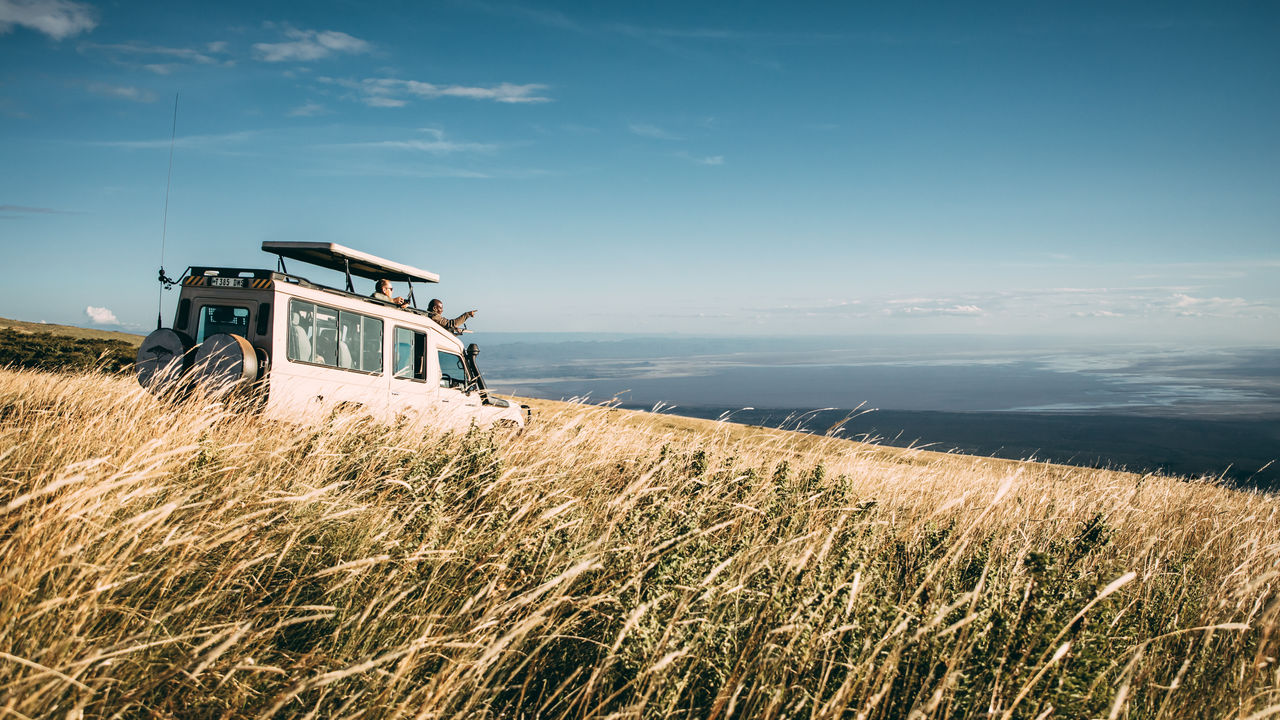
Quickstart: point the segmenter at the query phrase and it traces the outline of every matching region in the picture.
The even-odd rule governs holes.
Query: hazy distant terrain
[[[1203,349],[1129,345],[1101,346],[1066,340],[966,336],[764,339],[513,336],[494,335],[483,340],[482,366],[501,389],[538,398],[584,397],[699,417],[718,417],[729,412],[733,421],[781,427],[800,415],[829,408],[834,410],[807,417],[802,429],[821,432],[856,409],[862,414],[842,428],[846,436],[869,435],[887,443],[1014,458],[1038,457],[1084,464],[1168,471],[1187,475],[1216,474],[1264,485],[1280,483],[1280,467],[1267,465],[1280,449],[1280,348]]]

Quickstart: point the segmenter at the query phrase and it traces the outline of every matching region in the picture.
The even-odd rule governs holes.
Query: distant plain
[[[483,367],[500,391],[550,399],[579,398],[699,417],[726,417],[736,422],[876,439],[882,443],[1020,459],[1032,457],[1084,465],[1170,472],[1188,476],[1219,475],[1236,482],[1265,487],[1280,485],[1280,469],[1274,461],[1280,453],[1280,348],[1204,348],[1148,344],[1103,344],[1063,338],[1012,338],[973,336],[931,336],[773,339],[597,336],[533,336],[494,334],[481,337]]]

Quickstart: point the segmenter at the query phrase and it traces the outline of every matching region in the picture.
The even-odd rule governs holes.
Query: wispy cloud
[[[423,179],[504,179],[515,180],[541,178],[553,175],[550,171],[534,168],[505,168],[479,169],[431,164],[423,165],[408,163],[367,162],[353,165],[334,165],[313,171],[309,174],[327,177],[385,177]]]
[[[408,98],[433,99],[452,97],[514,104],[550,102],[550,98],[541,93],[549,88],[543,84],[517,84],[505,82],[489,86],[444,85],[426,82],[393,78],[369,78],[359,81],[327,77],[321,77],[321,82],[346,88],[355,92],[360,100],[370,107],[402,107],[408,104]]]
[[[355,165],[332,166],[310,173],[321,177],[383,177],[429,179],[445,179],[449,178],[466,179],[487,179],[492,177],[489,173],[471,169],[436,165],[412,167],[379,163],[366,163]]]
[[[427,135],[428,139],[413,138],[409,139],[347,143],[327,146],[339,148],[407,150],[436,155],[441,155],[470,152],[475,153],[491,153],[497,150],[498,146],[492,143],[462,142],[448,139],[443,130],[436,128],[421,128],[419,131]]]
[[[82,53],[100,55],[115,63],[129,67],[144,69],[157,74],[168,75],[186,65],[213,65],[232,66],[236,63],[228,55],[228,42],[216,41],[193,47],[174,47],[137,43],[116,43],[112,44],[82,43],[77,48]]]
[[[243,144],[259,135],[259,131],[242,131],[233,133],[202,135],[179,136],[172,141],[175,147],[196,150],[225,150]],[[171,138],[141,140],[100,141],[88,144],[100,147],[107,147],[134,150],[166,149],[170,148]]]
[[[682,140],[683,138],[668,131],[658,126],[648,123],[630,123],[627,128],[631,133],[641,137],[664,140]]]
[[[324,31],[308,30],[286,27],[283,32],[287,40],[276,43],[257,43],[253,47],[258,59],[267,62],[306,62],[318,60],[338,54],[359,54],[369,52],[373,47],[366,41],[343,32],[328,30]]]
[[[143,103],[153,103],[156,99],[156,95],[152,91],[132,86],[121,86],[99,83],[89,85],[88,89],[91,93],[105,97]]]
[[[80,214],[80,211],[71,211],[40,207],[13,205],[0,205],[0,213],[7,213],[23,215],[35,214],[44,215],[69,215]]]
[[[120,322],[114,312],[105,307],[87,306],[84,311],[86,316],[93,324],[100,325],[120,325]]]
[[[1263,303],[1252,302],[1243,298],[1203,297],[1195,297],[1182,293],[1175,293],[1168,299],[1168,307],[1180,317],[1211,317],[1226,318],[1244,316],[1257,316],[1260,312],[1266,314],[1275,314],[1275,309]]]
[[[686,151],[678,151],[671,154],[674,156],[684,159],[698,165],[705,166],[721,166],[725,164],[725,159],[723,155],[714,155],[704,156],[694,155]]]
[[[950,298],[909,298],[889,300],[879,308],[879,314],[887,316],[908,317],[949,316],[978,316],[986,314],[982,308],[975,304],[969,303],[959,303]]]
[[[736,41],[756,40],[772,36],[767,34],[722,28],[683,28],[643,26],[624,23],[613,23],[602,27],[615,33],[640,39],[649,40],[661,39],[668,40],[672,39]]]
[[[1118,318],[1125,317],[1125,314],[1108,310],[1096,310],[1094,311],[1083,312],[1079,311],[1070,313],[1070,317],[1095,318]]]
[[[577,21],[560,11],[527,7],[520,5],[505,3],[493,3],[476,0],[470,0],[462,5],[494,16],[507,17],[528,21],[547,27],[579,33],[586,33],[592,31],[587,26]]]
[[[15,25],[40,32],[56,40],[60,40],[93,30],[97,25],[97,11],[90,5],[69,0],[0,0],[0,34],[6,34],[12,31]]]
[[[886,297],[828,303],[816,306],[754,309],[756,313],[842,317],[853,319],[888,318],[969,317],[1040,323],[1066,318],[1089,319],[1128,319],[1133,321],[1154,320],[1176,321],[1181,318],[1202,318],[1230,320],[1256,320],[1280,317],[1280,306],[1274,301],[1236,297],[1194,296],[1182,288],[1157,287],[1080,288],[1067,287],[966,293],[939,297]]]
[[[677,40],[723,42],[756,42],[780,45],[808,45],[817,42],[834,42],[848,37],[842,34],[814,32],[766,32],[720,27],[670,27],[649,26],[627,23],[588,23],[561,12],[534,8],[515,3],[499,3],[470,0],[460,5],[494,16],[514,18],[529,21],[545,27],[585,34],[624,36],[652,43]]]
[[[328,112],[325,106],[314,102],[307,102],[300,106],[294,108],[287,114],[292,117],[312,117],[324,114]]]

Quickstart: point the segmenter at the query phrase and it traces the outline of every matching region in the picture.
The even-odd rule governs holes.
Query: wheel
[[[259,376],[258,355],[250,343],[242,336],[218,333],[210,336],[199,346],[194,359],[193,374],[200,390],[209,395],[223,395],[254,382]]]
[[[182,379],[186,371],[190,369],[193,357],[191,353],[193,342],[189,336],[171,329],[163,328],[154,331],[147,336],[139,348],[136,359],[136,368],[138,380],[143,387],[156,393],[175,387]]]

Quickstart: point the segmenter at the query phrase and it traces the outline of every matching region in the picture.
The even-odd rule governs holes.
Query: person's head
[[[386,278],[378,280],[376,287],[377,292],[390,296],[392,291],[392,286],[390,281]]]
[[[434,313],[437,312],[443,312],[443,304],[441,300],[437,299],[432,299],[428,306],[428,312]]]

